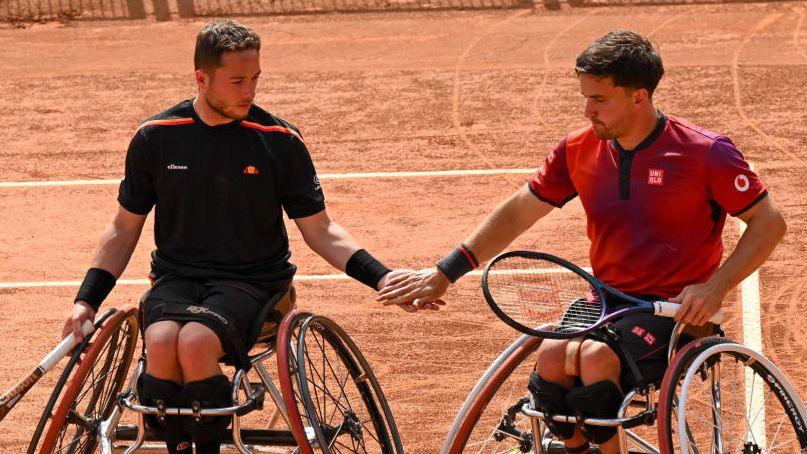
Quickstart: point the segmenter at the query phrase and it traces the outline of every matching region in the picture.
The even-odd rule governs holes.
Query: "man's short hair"
[[[201,30],[197,36],[194,58],[195,69],[209,71],[221,66],[221,57],[224,52],[253,49],[260,51],[261,43],[260,38],[255,31],[234,21],[226,19],[218,19],[208,24]]]
[[[576,57],[576,75],[586,74],[597,77],[611,77],[615,86],[637,89],[642,88],[647,89],[651,97],[664,73],[662,60],[652,43],[646,38],[629,30],[615,30],[598,39]]]

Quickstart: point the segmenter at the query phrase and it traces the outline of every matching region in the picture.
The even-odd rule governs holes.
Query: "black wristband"
[[[371,255],[365,249],[359,249],[348,260],[345,269],[346,274],[352,278],[376,290],[379,281],[387,274],[392,271],[385,266]]]
[[[114,287],[116,283],[116,277],[108,271],[100,268],[90,268],[87,273],[81,285],[77,295],[74,301],[86,301],[96,312],[105,299]]]
[[[479,266],[477,259],[469,248],[462,243],[460,246],[454,249],[450,254],[438,261],[436,265],[439,270],[453,283],[461,277]]]

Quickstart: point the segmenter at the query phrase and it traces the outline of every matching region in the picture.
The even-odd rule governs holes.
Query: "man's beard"
[[[608,140],[615,139],[616,135],[603,123],[593,123],[592,125],[595,134],[598,139],[603,140]]]
[[[210,108],[218,114],[226,118],[234,120],[240,120],[244,119],[248,114],[248,110],[245,114],[240,114],[233,112],[227,110],[226,105],[222,103],[218,103],[213,97],[207,96],[206,101]]]

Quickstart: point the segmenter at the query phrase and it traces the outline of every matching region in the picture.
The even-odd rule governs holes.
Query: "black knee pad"
[[[176,397],[182,407],[193,408],[195,404],[204,409],[227,407],[232,405],[231,388],[229,380],[224,375],[218,375],[201,380],[187,383]],[[193,416],[182,417],[182,423],[185,430],[197,444],[214,443],[221,439],[222,434],[230,422],[231,416],[202,417],[198,422]]]
[[[532,394],[536,404],[536,408],[547,416],[558,415],[571,415],[573,414],[565,399],[567,392],[564,388],[557,384],[545,380],[539,375],[537,371],[533,371],[530,377],[528,388]],[[550,431],[555,435],[563,439],[571,438],[574,433],[575,424],[555,422],[547,418],[545,422]]]
[[[176,398],[183,386],[172,381],[158,379],[144,372],[140,377],[137,384],[138,398],[141,404],[148,406],[159,406],[170,407],[177,406]],[[156,415],[145,415],[144,419],[149,428],[159,437],[166,442],[168,449],[170,453],[191,453],[192,449],[189,442],[190,437],[186,435],[179,417],[166,415],[162,420]]]
[[[622,403],[624,396],[616,384],[610,381],[601,381],[591,385],[574,388],[566,394],[566,402],[575,412],[578,416],[601,419],[611,419],[615,418]],[[617,428],[600,426],[584,425],[581,430],[589,441],[599,444],[607,441],[616,434]]]

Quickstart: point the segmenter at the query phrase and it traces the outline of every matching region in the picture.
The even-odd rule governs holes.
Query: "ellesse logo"
[[[253,175],[257,175],[260,173],[258,169],[254,166],[250,165],[251,166],[246,166],[243,171],[243,174]]]

